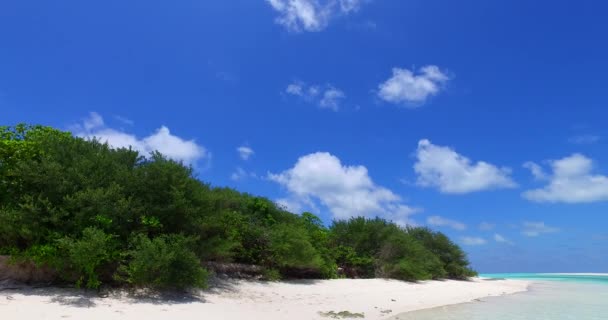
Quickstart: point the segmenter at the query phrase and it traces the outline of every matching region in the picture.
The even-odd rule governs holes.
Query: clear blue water
[[[486,274],[481,277],[501,279],[515,279],[530,280],[532,284],[528,292],[505,296],[482,299],[476,302],[431,309],[408,313],[395,316],[391,320],[514,320],[608,320],[608,275],[533,274]]]
[[[480,276],[485,278],[502,279],[517,279],[533,281],[558,281],[562,282],[587,283],[608,284],[608,274],[565,274],[543,273],[504,273],[500,274],[481,274]]]

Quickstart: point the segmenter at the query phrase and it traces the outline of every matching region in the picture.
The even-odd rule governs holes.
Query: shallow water
[[[482,299],[478,302],[443,307],[397,315],[390,319],[397,320],[507,320],[608,320],[608,276],[590,275],[559,275],[537,274],[502,274],[500,275],[482,275],[487,277],[521,279],[533,281],[530,291],[523,293],[507,296]]]

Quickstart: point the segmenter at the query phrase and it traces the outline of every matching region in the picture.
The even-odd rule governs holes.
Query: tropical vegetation
[[[197,179],[192,168],[157,153],[142,155],[133,149],[112,147],[99,141],[83,139],[50,127],[21,125],[0,128],[0,253],[58,270],[62,280],[91,288],[105,284],[166,289],[204,287],[210,272],[203,267],[205,262],[250,264],[260,266],[268,279],[291,277],[327,278],[346,277],[372,278],[383,277],[412,281],[426,279],[465,279],[475,274],[462,250],[442,233],[419,227],[402,227],[380,218],[370,219],[359,217],[331,223],[328,227],[315,215],[309,212],[294,214],[266,198],[239,192],[233,189],[214,187]]]

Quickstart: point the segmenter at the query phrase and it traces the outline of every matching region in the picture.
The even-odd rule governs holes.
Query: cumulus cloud
[[[547,225],[543,222],[530,222],[528,221],[523,223],[522,230],[522,234],[529,237],[536,237],[543,234],[559,232],[559,228],[552,227]]]
[[[464,223],[439,216],[431,216],[427,218],[427,223],[428,225],[441,227],[442,226],[446,226],[456,230],[464,230],[466,229],[466,225]]]
[[[593,174],[594,165],[592,160],[581,154],[575,154],[558,160],[549,161],[553,172],[547,178],[548,184],[542,188],[528,190],[523,193],[523,197],[529,200],[539,202],[590,203],[588,202],[608,201],[608,177],[603,175]]]
[[[420,68],[418,73],[407,69],[393,68],[391,77],[387,80],[378,86],[378,96],[383,100],[391,103],[404,105],[413,107],[422,105],[429,98],[437,94],[441,91],[443,86],[450,78],[436,66],[430,65]]]
[[[74,134],[85,139],[96,139],[115,148],[131,148],[138,151],[145,156],[154,151],[158,151],[168,157],[177,161],[182,161],[187,164],[193,164],[200,160],[209,156],[207,150],[202,146],[197,144],[195,140],[186,140],[177,136],[172,134],[167,126],[162,126],[153,133],[145,137],[141,138],[123,131],[110,128],[106,126],[102,117],[97,113],[91,112],[87,118],[83,120],[82,124],[74,125]]]
[[[502,243],[512,245],[513,243],[513,242],[501,235],[497,233],[495,234],[494,235],[494,240],[499,243]]]
[[[424,187],[437,187],[442,193],[461,194],[491,189],[506,188],[511,188],[516,187],[516,183],[510,178],[510,169],[504,167],[500,168],[494,165],[481,161],[474,163],[466,157],[459,154],[449,147],[439,146],[433,144],[428,140],[424,139],[419,141],[416,154],[417,161],[414,166],[414,169],[417,174],[417,184]]]
[[[388,189],[375,184],[369,176],[367,168],[363,166],[351,166],[343,165],[337,157],[325,152],[318,152],[300,157],[292,168],[276,174],[270,173],[267,178],[282,185],[290,194],[289,206],[293,207],[294,203],[307,205],[317,201],[329,209],[335,219],[345,219],[355,216],[363,216],[370,217],[379,216],[396,222],[402,225],[408,224],[410,216],[418,210],[404,204],[401,198]]]
[[[266,0],[270,5],[279,15],[274,21],[284,27],[289,31],[294,32],[310,31],[308,32],[320,31],[326,28],[332,19],[337,16],[350,14],[357,11],[365,0]]]
[[[460,240],[462,244],[470,246],[477,246],[486,244],[487,242],[484,238],[478,237],[461,237]]]
[[[237,148],[237,153],[238,151],[239,157],[243,160],[247,160],[254,154],[254,150],[251,148],[247,146],[241,146]]]
[[[288,85],[284,93],[302,98],[304,101],[318,105],[321,108],[326,108],[334,111],[338,111],[342,100],[346,98],[345,94],[342,90],[338,89],[331,85],[319,86],[321,85],[307,85],[303,82],[297,81]]]

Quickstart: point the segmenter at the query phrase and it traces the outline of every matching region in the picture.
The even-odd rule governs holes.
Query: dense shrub
[[[454,279],[465,279],[477,275],[477,273],[469,267],[469,262],[463,250],[445,235],[439,232],[435,232],[427,228],[419,227],[413,228],[409,227],[407,230],[412,236],[426,247],[430,251],[438,257],[441,262],[442,266],[445,271],[445,276]]]
[[[409,280],[449,278],[463,279],[475,274],[470,268],[464,252],[444,235],[424,228],[402,228],[391,222],[381,219],[354,218],[346,221],[336,221],[328,228],[313,213],[293,214],[266,198],[254,196],[228,188],[215,188],[196,179],[191,168],[157,153],[142,155],[129,148],[112,148],[106,144],[82,139],[49,127],[19,125],[15,127],[0,127],[0,252],[58,269],[64,279],[89,287],[97,287],[103,282],[128,283],[133,285],[160,288],[180,288],[205,285],[206,273],[200,266],[200,261],[244,263],[261,266],[269,279],[292,276],[303,277],[334,278],[338,276],[359,277],[386,277]]]
[[[336,260],[336,256],[334,250],[331,246],[330,239],[330,232],[323,224],[320,218],[309,212],[305,212],[301,214],[300,218],[305,229],[308,235],[309,240],[314,248],[318,253],[320,259],[319,261],[318,270],[321,277],[326,278],[335,278],[339,275],[337,273],[338,267]]]
[[[344,275],[348,277],[363,278],[371,278],[375,277],[375,259],[371,256],[359,253],[353,248],[349,246],[339,245],[333,248],[333,250],[337,265],[342,270]]]
[[[193,239],[178,235],[162,235],[152,239],[140,233],[132,241],[132,249],[128,251],[128,263],[120,267],[119,272],[128,283],[137,286],[148,286],[159,289],[184,289],[190,287],[205,287],[208,274],[201,266],[200,259],[188,248],[194,243]]]
[[[115,243],[113,237],[96,228],[87,228],[83,230],[81,239],[74,239],[67,237],[57,240],[60,252],[59,256],[64,259],[59,263],[63,264],[61,270],[64,276],[71,279],[72,271],[76,280],[76,284],[79,288],[83,283],[88,288],[98,288],[101,283],[99,276],[101,272],[99,268],[104,264],[113,260],[115,252]]]
[[[268,263],[279,268],[291,268],[295,267],[314,268],[318,268],[322,263],[319,253],[312,244],[305,229],[301,225],[279,224],[271,228],[270,241],[270,249],[272,253],[270,262]]]
[[[390,237],[383,245],[379,253],[378,260],[381,261],[377,275],[382,277],[393,278],[411,281],[420,280],[437,279],[444,278],[446,274],[438,257],[431,252],[409,234],[402,230]]]
[[[337,262],[346,272],[348,276],[369,277],[386,277],[407,280],[439,279],[443,278],[464,279],[477,275],[474,271],[470,269],[466,254],[444,234],[432,231],[426,228],[414,227],[402,228],[392,223],[382,219],[367,219],[359,217],[344,221],[335,221],[330,229]]]

